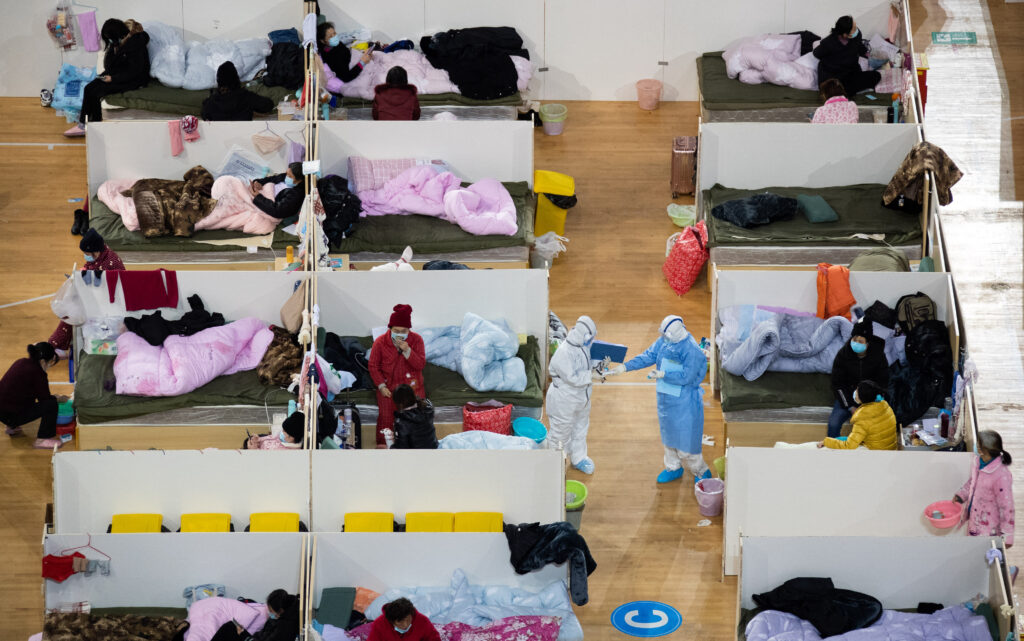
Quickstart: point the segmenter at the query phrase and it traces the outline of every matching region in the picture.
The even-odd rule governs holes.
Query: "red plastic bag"
[[[479,430],[492,432],[505,435],[511,435],[511,417],[513,405],[506,405],[494,400],[483,403],[466,403],[463,407],[463,431]]]
[[[674,243],[670,237],[671,245],[665,262],[663,266],[663,272],[668,282],[677,295],[682,295],[688,292],[698,277],[709,256],[707,245],[708,236],[704,221],[700,221],[695,225],[688,227],[674,236]]]

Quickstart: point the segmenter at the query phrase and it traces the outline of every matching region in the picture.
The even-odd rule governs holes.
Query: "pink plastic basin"
[[[941,529],[947,529],[956,526],[959,522],[963,508],[963,504],[948,500],[944,500],[930,504],[925,508],[924,513],[926,517],[934,527]],[[942,513],[942,518],[935,518],[932,513],[937,511]]]

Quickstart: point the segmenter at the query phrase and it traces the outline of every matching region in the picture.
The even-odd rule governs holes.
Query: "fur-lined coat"
[[[117,615],[95,616],[85,613],[53,613],[45,615],[43,638],[47,641],[76,641],[91,640],[116,641],[171,641],[179,627],[183,625],[183,620],[170,617],[158,616]]]
[[[147,238],[172,234],[181,237],[190,237],[194,232],[194,225],[213,210],[217,201],[210,197],[214,179],[211,173],[202,166],[196,166],[186,171],[182,181],[150,178],[138,180],[130,189],[123,191],[122,196],[131,197],[135,205],[141,230]]]
[[[295,336],[282,327],[271,326],[274,337],[257,368],[257,377],[263,384],[287,387],[291,384],[293,375],[300,372],[302,365],[302,348],[297,342]]]
[[[928,142],[920,142],[915,145],[904,159],[886,188],[883,197],[883,205],[889,205],[902,194],[919,204],[923,204],[923,179],[926,171],[932,171],[940,205],[948,205],[952,200],[951,188],[960,180],[963,174],[956,165],[940,147]]]

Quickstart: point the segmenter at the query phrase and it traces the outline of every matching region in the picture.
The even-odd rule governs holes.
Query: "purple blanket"
[[[882,616],[874,625],[840,635],[828,637],[830,641],[992,641],[986,619],[972,613],[965,607],[958,605],[941,610],[930,615],[898,612],[891,610],[884,611]],[[814,626],[794,615],[772,610],[758,613],[748,624],[745,631],[746,641],[820,641],[822,638]]]

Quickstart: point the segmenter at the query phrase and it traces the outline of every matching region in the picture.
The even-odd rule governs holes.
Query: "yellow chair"
[[[344,532],[394,532],[394,513],[363,512],[363,513],[346,513],[344,517]]]
[[[189,532],[227,532],[231,531],[231,518],[230,514],[224,513],[191,513],[181,515],[181,526],[179,531],[184,533]]]
[[[453,532],[453,526],[454,514],[445,512],[414,512],[406,514],[406,532]]]
[[[454,514],[453,532],[503,532],[503,514],[496,512],[462,512]]]
[[[300,523],[299,514],[295,513],[254,513],[250,515],[249,532],[300,532]]]
[[[112,518],[111,526],[109,531],[112,533],[158,533],[162,531],[162,514],[115,514]]]

